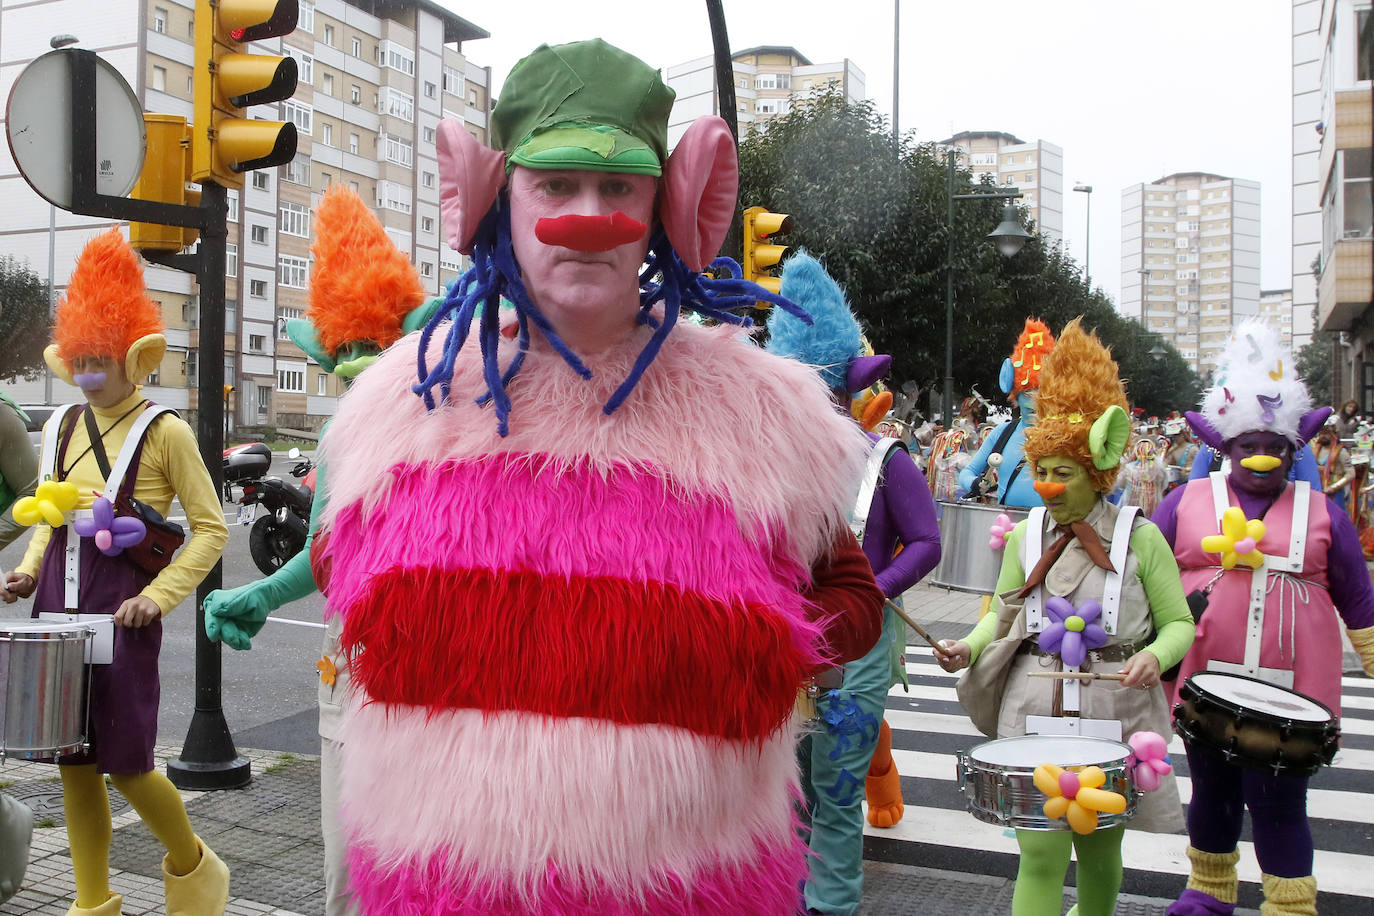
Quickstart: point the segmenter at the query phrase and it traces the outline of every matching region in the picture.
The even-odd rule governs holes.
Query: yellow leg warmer
[[[195,868],[200,858],[199,847],[180,796],[176,789],[162,773],[153,771],[148,773],[111,775],[111,782],[137,811],[143,821],[166,848],[170,867],[174,874],[187,874]]]
[[[1317,885],[1314,877],[1284,878],[1263,874],[1262,884],[1265,899],[1260,908],[1261,916],[1316,916]]]
[[[1374,678],[1374,627],[1347,630],[1347,634],[1354,648],[1360,657],[1362,666],[1367,674]]]
[[[1186,887],[1209,895],[1223,903],[1233,904],[1237,903],[1238,879],[1236,867],[1239,857],[1238,849],[1227,853],[1210,853],[1188,846],[1187,851],[1191,864],[1191,872]]]
[[[104,906],[110,897],[108,859],[112,833],[110,808],[103,775],[97,772],[94,764],[60,767],[67,829],[77,893],[74,910],[79,913],[83,908],[99,913],[96,908]]]

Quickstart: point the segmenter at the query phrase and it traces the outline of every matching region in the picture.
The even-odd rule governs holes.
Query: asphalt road
[[[238,746],[318,754],[316,706],[317,662],[320,658],[321,632],[318,628],[268,622],[247,653],[223,648],[221,704],[232,736]],[[185,739],[194,709],[195,665],[195,603],[192,595],[163,619],[164,637],[160,660],[162,691],[159,719],[159,743],[181,744]],[[230,535],[223,559],[223,587],[236,587],[262,578],[248,553],[248,528],[235,524],[237,505],[224,505]],[[317,593],[280,609],[272,616],[314,624],[321,623],[324,603]],[[21,558],[28,539],[22,538],[0,552],[0,568],[11,570]],[[274,457],[271,473],[288,480],[292,462],[279,452]],[[30,605],[23,602],[13,605],[0,605],[0,616],[27,616]],[[175,502],[168,516],[185,525],[184,513]]]

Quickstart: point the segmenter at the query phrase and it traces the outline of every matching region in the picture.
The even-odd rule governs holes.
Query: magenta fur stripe
[[[555,468],[547,455],[503,454],[482,460],[392,468],[391,500],[368,513],[355,504],[339,513],[331,540],[332,568],[329,594],[331,607],[346,613],[366,588],[368,573],[387,569],[444,568],[533,571],[551,577],[602,577],[667,584],[723,603],[744,602],[774,607],[794,620],[803,619],[803,603],[797,592],[807,581],[807,570],[784,557],[772,555],[767,531],[742,534],[737,517],[721,497],[684,492],[650,468],[613,467],[605,472],[584,461]]]
[[[667,875],[692,876],[729,863],[754,863],[760,838],[775,846],[791,842],[798,779],[790,726],[763,741],[751,743],[705,738],[665,725],[618,726],[603,720],[461,710],[431,714],[422,709],[369,702],[351,708],[344,726],[344,757],[340,780],[343,826],[375,874],[409,874],[403,885],[422,883],[437,851],[443,850],[443,871],[485,887],[494,882],[532,895],[548,880],[548,863],[558,863],[560,887],[615,887],[626,893],[647,892]],[[466,910],[422,909],[414,912],[462,912]],[[412,911],[375,909],[379,913]]]
[[[354,849],[349,853],[350,887],[365,916],[580,916],[791,916],[798,911],[799,886],[806,876],[804,844],[795,836],[778,847],[759,842],[750,860],[712,866],[689,876],[666,872],[658,875],[650,886],[631,889],[605,884],[585,884],[567,879],[554,862],[547,866],[543,880],[530,891],[505,882],[451,874],[442,854],[420,865],[394,869],[379,865],[362,850]]]

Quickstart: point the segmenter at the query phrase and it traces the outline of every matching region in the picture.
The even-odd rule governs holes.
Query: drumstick
[[[898,605],[888,598],[885,603],[889,607],[927,642],[934,648],[943,650],[934,638],[919,624],[915,621]]]
[[[1124,681],[1127,675],[1119,673],[1077,672],[1064,672],[1028,672],[1027,677],[1036,677],[1066,680],[1071,679],[1097,679],[1113,681]]]

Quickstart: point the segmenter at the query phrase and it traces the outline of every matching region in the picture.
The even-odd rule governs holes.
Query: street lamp
[[[50,218],[48,238],[49,243],[48,262],[49,305],[50,321],[56,309],[55,276],[55,217],[56,207],[50,201]],[[54,404],[52,387],[53,375],[44,360],[44,403],[50,405]],[[65,33],[52,36],[49,42],[51,48],[55,50],[78,42],[79,38]]]
[[[1161,346],[1159,342],[1156,342],[1148,352],[1151,357],[1157,362],[1163,359],[1164,356],[1167,355],[1167,350]]]
[[[1085,225],[1085,277],[1091,289],[1090,254],[1091,240],[1090,229],[1091,195],[1093,186],[1085,184],[1075,184],[1072,190],[1076,192],[1080,192],[1086,194],[1087,210]]]
[[[1013,188],[965,194],[955,194],[955,149],[951,148],[947,152],[947,178],[948,200],[947,212],[945,377],[942,404],[942,418],[946,428],[951,428],[953,420],[953,324],[954,302],[953,269],[954,261],[954,204],[955,200],[1017,199],[1023,196],[1019,190]],[[1004,209],[1002,222],[987,237],[993,240],[1004,257],[1013,257],[1032,235],[1023,228],[1015,205],[1009,202]]]

